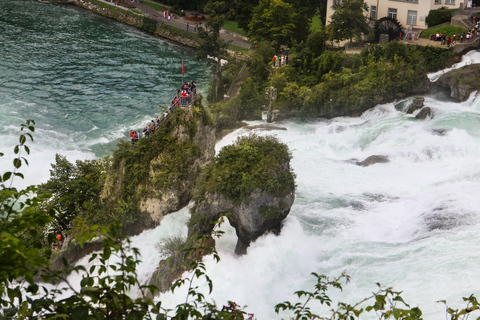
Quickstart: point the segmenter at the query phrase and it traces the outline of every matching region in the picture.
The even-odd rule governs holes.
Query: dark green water
[[[35,119],[37,126],[33,154],[45,169],[38,169],[40,175],[44,177],[43,170],[48,174],[49,163],[53,162],[55,152],[62,153],[75,159],[98,157],[110,153],[117,140],[125,136],[131,128],[141,128],[146,121],[159,114],[162,107],[167,105],[182,82],[182,58],[185,62],[185,81],[196,80],[201,92],[206,90],[210,74],[207,62],[195,61],[195,51],[72,5],[60,5],[20,0],[0,0],[0,120],[0,150],[8,156],[17,140],[17,127],[27,119]]]

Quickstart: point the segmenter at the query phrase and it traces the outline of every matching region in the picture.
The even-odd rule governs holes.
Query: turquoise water
[[[37,131],[34,138],[30,170],[34,171],[33,182],[42,182],[48,175],[48,170],[56,152],[65,154],[73,160],[105,156],[114,148],[117,140],[125,136],[131,128],[141,128],[146,121],[159,114],[163,106],[167,106],[182,81],[182,58],[185,63],[185,81],[197,80],[200,92],[206,90],[210,75],[208,63],[195,60],[195,52],[191,49],[145,33],[137,29],[71,5],[59,5],[19,0],[1,0],[0,5],[0,114],[0,150],[7,154],[0,164],[2,168],[9,165],[14,144],[18,141],[18,127],[27,119],[35,119]]]

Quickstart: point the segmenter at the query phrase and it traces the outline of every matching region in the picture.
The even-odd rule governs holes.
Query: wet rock
[[[196,206],[194,215],[204,221],[214,221],[223,215],[229,213],[229,220],[231,225],[235,228],[238,239],[235,251],[236,254],[246,254],[248,245],[267,232],[279,233],[283,221],[287,216],[294,201],[294,190],[283,196],[279,197],[261,191],[257,188],[246,200],[239,204],[236,204],[231,200],[217,192],[213,194],[209,194]],[[192,227],[193,231],[199,231],[202,233],[208,233],[211,223],[203,226],[199,225]]]
[[[377,155],[373,155],[363,160],[365,161],[357,162],[355,163],[359,166],[365,167],[378,163],[386,163],[390,162],[390,161],[387,156]]]
[[[423,218],[426,224],[428,231],[441,230],[450,230],[460,226],[467,225],[470,220],[470,215],[465,213],[459,213],[454,211],[450,208],[446,206],[440,206],[433,209],[431,212],[423,214]]]
[[[409,106],[406,111],[406,114],[411,114],[415,111],[423,107],[424,105],[425,98],[423,97],[415,97],[413,101]]]
[[[480,65],[477,64],[473,65],[468,65],[456,70],[453,70],[441,76],[435,83],[435,85],[442,88],[446,88],[450,89],[450,96],[458,101],[463,101],[467,100],[472,92],[480,90],[480,85],[479,81],[480,77]]]
[[[428,117],[433,118],[433,112],[430,107],[425,107],[420,110],[420,111],[415,117],[415,119],[424,120]]]
[[[445,136],[447,134],[448,130],[444,129],[434,129],[430,131],[435,135],[441,136]]]

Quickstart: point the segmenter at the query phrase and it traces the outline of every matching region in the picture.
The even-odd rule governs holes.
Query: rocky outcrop
[[[218,192],[206,195],[204,200],[197,204],[193,215],[197,216],[202,221],[216,221],[223,215],[228,215],[228,219],[230,223],[235,229],[238,238],[235,253],[239,255],[246,254],[249,244],[267,232],[273,232],[278,234],[281,230],[282,222],[287,216],[294,201],[294,190],[281,197],[278,197],[260,190],[256,189],[247,199],[238,205]],[[190,233],[199,232],[205,234],[211,233],[211,224],[199,224],[194,225],[190,230]]]
[[[195,188],[195,204],[191,211],[191,217],[189,223],[189,231],[187,240],[173,256],[161,261],[157,270],[152,277],[150,283],[156,285],[163,291],[169,289],[172,282],[184,272],[190,269],[192,260],[196,261],[210,252],[215,243],[212,237],[216,224],[224,215],[235,229],[238,238],[235,250],[236,254],[246,254],[250,243],[266,233],[271,232],[278,234],[281,229],[283,221],[289,213],[295,197],[295,177],[290,168],[291,154],[286,145],[281,143],[274,137],[262,137],[254,135],[240,137],[235,144],[223,147],[212,163],[203,169]]]
[[[430,107],[425,107],[420,110],[420,111],[415,117],[415,119],[421,120],[425,120],[428,117],[433,118],[433,112]]]
[[[145,229],[159,225],[164,215],[179,210],[188,204],[192,198],[195,181],[201,170],[214,156],[215,136],[215,128],[204,111],[200,99],[194,108],[177,108],[166,121],[160,124],[154,133],[148,139],[140,141],[135,147],[131,148],[128,142],[119,143],[119,149],[114,152],[113,159],[114,164],[107,176],[101,196],[102,200],[106,207],[115,207],[122,211],[130,232],[135,234]]]
[[[450,96],[458,101],[466,101],[472,92],[480,90],[480,65],[476,64],[474,65],[469,65],[459,69],[451,71],[441,76],[435,83],[436,86],[441,88],[450,90]]]
[[[425,98],[423,97],[415,97],[413,101],[408,107],[406,110],[406,114],[411,114],[415,111],[423,107],[424,105]]]
[[[187,165],[182,170],[187,174],[183,174],[183,179],[177,179],[176,183],[172,184],[165,188],[156,188],[150,191],[149,196],[142,199],[140,205],[140,209],[149,213],[157,226],[165,215],[172,212],[177,211],[187,205],[190,201],[193,195],[193,190],[195,186],[195,180],[199,173],[201,168],[207,164],[213,157],[215,152],[215,130],[213,126],[205,126],[202,119],[198,119],[196,123],[195,135],[191,138],[189,126],[183,125],[177,125],[170,135],[176,139],[176,143],[180,145],[189,145],[192,143],[200,149],[198,155],[188,163],[188,161],[178,165]],[[171,165],[169,157],[160,155],[151,161],[150,172],[148,180],[152,180],[158,178],[157,170],[162,170],[162,167]]]

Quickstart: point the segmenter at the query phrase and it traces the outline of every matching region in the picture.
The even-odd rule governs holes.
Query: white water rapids
[[[480,238],[478,223],[480,212],[480,125],[480,100],[473,97],[463,104],[438,100],[434,97],[426,97],[425,105],[434,108],[435,116],[432,120],[420,121],[396,109],[393,104],[382,105],[368,111],[359,118],[336,118],[330,121],[300,122],[289,121],[278,125],[285,127],[286,131],[274,131],[278,138],[289,146],[293,153],[292,166],[297,176],[296,200],[279,236],[266,235],[251,245],[247,255],[239,257],[233,254],[236,238],[233,228],[225,226],[226,235],[216,243],[222,260],[218,264],[206,256],[207,272],[214,284],[214,290],[209,298],[221,305],[230,300],[244,306],[259,319],[280,319],[274,311],[274,305],[285,300],[296,301],[293,292],[297,290],[313,290],[314,279],[309,273],[314,272],[335,277],[345,270],[352,278],[350,284],[346,285],[343,292],[331,291],[332,297],[352,304],[376,291],[376,282],[400,291],[407,302],[422,309],[426,319],[438,319],[444,316],[444,306],[435,301],[445,299],[453,306],[460,307],[462,297],[478,292],[480,279],[477,272],[480,258],[476,251]],[[133,238],[134,246],[140,248],[144,262],[139,270],[142,280],[147,281],[160,259],[153,245],[161,238],[177,234],[186,234],[187,208],[168,216],[160,226]],[[185,300],[185,289],[159,296],[165,306],[173,307]],[[352,163],[351,159],[362,160],[372,155],[385,155],[391,161],[362,168]],[[218,142],[217,149],[234,141],[238,136],[249,133],[241,128]],[[199,283],[204,293],[208,292],[206,285]]]

